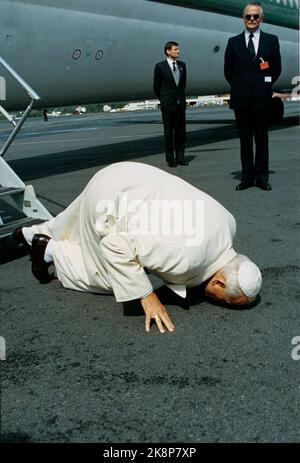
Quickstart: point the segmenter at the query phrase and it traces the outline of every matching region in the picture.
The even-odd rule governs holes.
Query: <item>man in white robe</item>
[[[146,330],[149,331],[151,320],[155,320],[160,331],[164,333],[164,324],[170,332],[175,328],[154,291],[148,274],[158,276],[166,285],[182,297],[186,297],[186,289],[207,282],[205,293],[214,299],[236,305],[246,304],[255,298],[261,286],[261,275],[258,268],[247,257],[238,255],[232,246],[236,228],[235,219],[223,206],[211,197],[178,177],[146,164],[131,162],[120,162],[102,169],[91,179],[84,190],[65,210],[52,220],[18,231],[19,241],[21,234],[32,247],[32,269],[36,277],[43,283],[36,269],[47,273],[48,262],[53,260],[58,278],[64,287],[76,290],[103,293],[113,293],[118,302],[140,299],[146,315]],[[232,273],[236,279],[229,290],[226,281],[232,279]],[[231,263],[230,276],[221,270]],[[41,248],[43,257],[41,261]]]

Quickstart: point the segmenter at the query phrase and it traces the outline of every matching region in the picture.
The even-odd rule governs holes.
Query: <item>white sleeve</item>
[[[112,234],[108,235],[101,240],[101,248],[106,267],[109,274],[112,287],[117,302],[123,302],[141,298],[150,294],[154,290],[141,264],[139,263],[134,240],[130,234]]]

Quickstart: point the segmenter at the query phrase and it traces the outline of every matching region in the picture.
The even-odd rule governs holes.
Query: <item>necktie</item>
[[[177,86],[179,85],[180,75],[181,74],[177,71],[179,71],[176,67],[176,63],[174,60],[172,63],[173,75],[175,82]]]
[[[248,46],[248,50],[251,61],[253,61],[256,55],[255,49],[253,41],[254,34],[253,36],[252,32],[249,36]]]

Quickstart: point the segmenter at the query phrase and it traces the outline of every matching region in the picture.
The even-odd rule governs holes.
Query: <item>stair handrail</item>
[[[13,68],[0,56],[0,64],[2,64],[6,69],[19,83],[25,90],[31,98],[35,101],[37,101],[41,99],[39,95],[32,88]]]
[[[23,114],[17,125],[15,125],[14,129],[9,136],[7,140],[3,146],[0,150],[0,156],[3,158],[8,149],[18,133],[23,125],[32,108],[34,101],[37,101],[41,99],[40,97],[32,88],[13,68],[0,56],[0,62],[6,69],[19,83],[25,90],[31,98],[30,102]]]

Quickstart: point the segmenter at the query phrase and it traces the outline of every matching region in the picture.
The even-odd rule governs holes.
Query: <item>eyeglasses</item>
[[[252,17],[255,21],[256,20],[260,18],[260,14],[248,14],[243,17],[248,21],[252,19]]]

